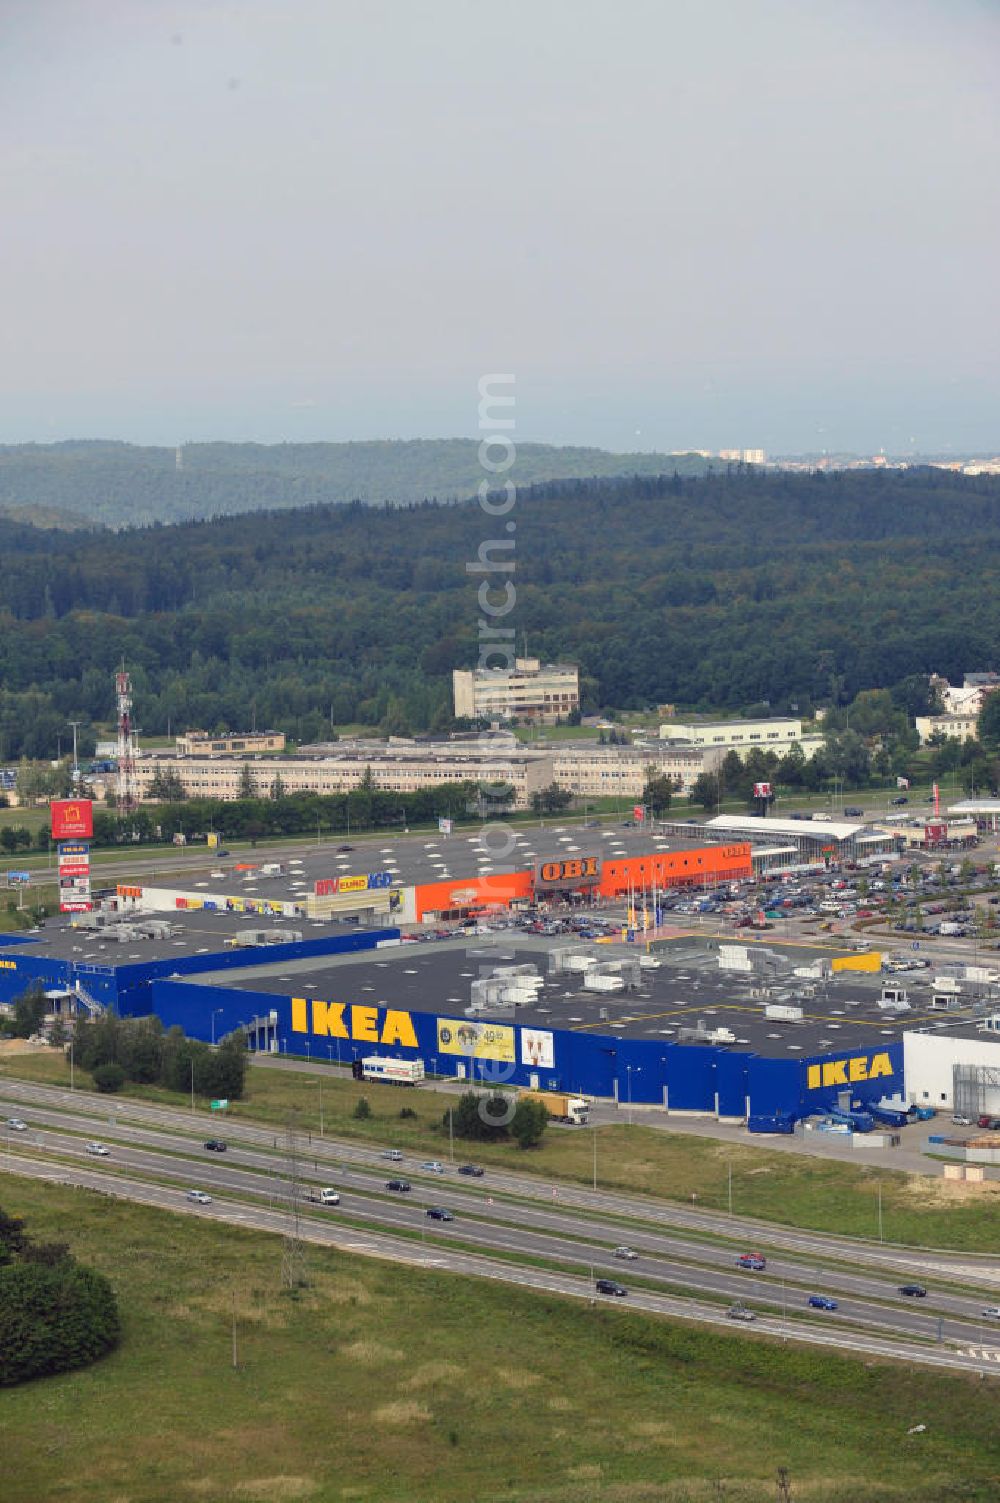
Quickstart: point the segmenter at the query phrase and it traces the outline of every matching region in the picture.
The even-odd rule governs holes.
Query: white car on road
[[[109,1149],[102,1143],[95,1141],[91,1141],[86,1144],[85,1150],[87,1154],[94,1156],[109,1156]]]
[[[190,1201],[203,1205],[212,1204],[212,1197],[204,1191],[198,1190],[188,1190],[186,1198]]]
[[[21,1119],[16,1117],[11,1117],[6,1120],[6,1128],[11,1131],[23,1132],[27,1130],[27,1123]]]

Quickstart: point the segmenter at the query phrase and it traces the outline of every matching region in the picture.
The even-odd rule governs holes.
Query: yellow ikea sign
[[[15,961],[7,960],[0,960],[0,969],[17,970],[17,964]]]
[[[891,1058],[887,1052],[877,1054],[824,1062],[807,1066],[807,1090],[829,1087],[844,1086],[894,1074]]]
[[[380,1020],[378,1007],[342,1004],[315,999],[291,997],[291,1024],[293,1032],[369,1043],[417,1048],[417,1040],[411,1017],[407,1012],[387,1009]]]

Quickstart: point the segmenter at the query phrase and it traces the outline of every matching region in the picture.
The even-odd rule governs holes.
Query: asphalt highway
[[[997,1260],[954,1259],[757,1226],[750,1237],[744,1222],[681,1209],[682,1225],[671,1227],[661,1214],[675,1209],[633,1197],[595,1194],[571,1185],[543,1186],[529,1177],[490,1171],[483,1180],[459,1178],[451,1165],[442,1176],[423,1171],[411,1154],[402,1165],[382,1160],[378,1150],[340,1141],[308,1144],[300,1138],[296,1149],[299,1190],[330,1183],[343,1193],[341,1207],[327,1209],[302,1201],[300,1221],[309,1234],[354,1249],[472,1272],[504,1255],[504,1276],[524,1277],[517,1260],[569,1265],[569,1271],[546,1270],[546,1277],[572,1279],[566,1292],[579,1293],[580,1270],[631,1281],[630,1305],[659,1310],[656,1299],[672,1301],[668,1313],[726,1320],[722,1303],[742,1297],[762,1318],[753,1329],[776,1329],[795,1340],[821,1336],[849,1350],[873,1350],[866,1342],[906,1344],[908,1360],[979,1360],[983,1371],[1000,1371],[1000,1331],[981,1318],[984,1306],[996,1303]],[[51,1154],[65,1161],[48,1167],[71,1181],[100,1179],[101,1187],[131,1197],[136,1184],[178,1212],[206,1211],[285,1233],[289,1225],[289,1165],[282,1135],[243,1123],[220,1123],[174,1110],[6,1080],[0,1087],[0,1116],[23,1116],[30,1131],[4,1133],[3,1167],[15,1172],[41,1172]],[[768,1257],[766,1273],[743,1272],[734,1266],[737,1253],[759,1245]],[[896,1283],[916,1280],[929,1285],[927,1301],[900,1298]],[[808,1310],[808,1293],[828,1293],[839,1300],[837,1313]],[[204,1134],[224,1130],[230,1152],[219,1156],[203,1149]],[[110,1160],[87,1159],[84,1143],[96,1137],[111,1149]],[[198,1208],[184,1198],[189,1187],[212,1193],[213,1206]],[[403,1176],[414,1185],[410,1195],[387,1193],[385,1180]],[[612,1248],[625,1241],[641,1255],[636,1263],[615,1260]],[[444,1205],[457,1217],[449,1224],[429,1220],[427,1205]],[[932,1287],[934,1278],[962,1287]],[[706,1316],[703,1300],[717,1300]]]

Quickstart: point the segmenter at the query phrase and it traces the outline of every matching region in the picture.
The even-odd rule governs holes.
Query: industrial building
[[[453,672],[454,713],[457,718],[550,723],[566,718],[580,708],[579,669],[573,664],[542,664],[537,658],[515,658],[513,667],[481,667]],[[505,648],[497,647],[489,654],[494,657],[507,655]]]
[[[285,749],[286,742],[285,733],[274,731],[211,734],[200,730],[193,729],[175,738],[175,749],[178,756],[210,755],[237,756],[280,752]]]
[[[673,742],[722,750],[723,754],[734,750],[744,761],[752,750],[770,751],[782,755],[797,746],[807,759],[825,744],[822,735],[803,733],[801,719],[772,717],[758,720],[701,721],[680,722],[672,719],[659,725],[659,738]]]
[[[210,911],[312,919],[346,916],[367,925],[391,922],[425,923],[459,918],[569,893],[581,900],[603,902],[674,887],[713,885],[751,877],[750,845],[736,840],[708,844],[687,826],[671,836],[638,828],[555,827],[520,830],[501,825],[470,834],[463,832],[394,839],[379,846],[317,848],[314,853],[282,860],[247,860],[207,870],[179,887],[156,881],[118,885],[116,899],[122,909],[138,912]]]
[[[702,772],[719,766],[725,751],[706,747],[676,746],[665,741],[652,745],[612,746],[586,741],[521,744],[508,732],[498,731],[437,741],[391,738],[387,741],[366,738],[307,746],[295,757],[252,759],[228,752],[191,754],[149,753],[135,761],[134,774],[139,797],[147,797],[154,780],[168,774],[178,779],[187,796],[231,801],[243,796],[247,777],[259,797],[268,797],[278,775],[285,793],[343,794],[359,787],[367,777],[377,789],[407,794],[459,781],[512,788],[514,808],[530,808],[532,795],[554,784],[577,797],[619,796],[630,803],[640,800],[650,777],[667,776],[680,791],[688,792]]]

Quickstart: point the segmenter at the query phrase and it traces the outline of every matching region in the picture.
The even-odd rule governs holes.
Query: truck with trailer
[[[521,1099],[538,1101],[546,1107],[551,1119],[570,1125],[584,1125],[588,1121],[589,1104],[584,1098],[564,1093],[538,1090],[522,1090],[518,1093]]]
[[[369,1055],[361,1060],[361,1079],[375,1082],[413,1086],[423,1081],[425,1077],[425,1069],[423,1060],[404,1060]]]

